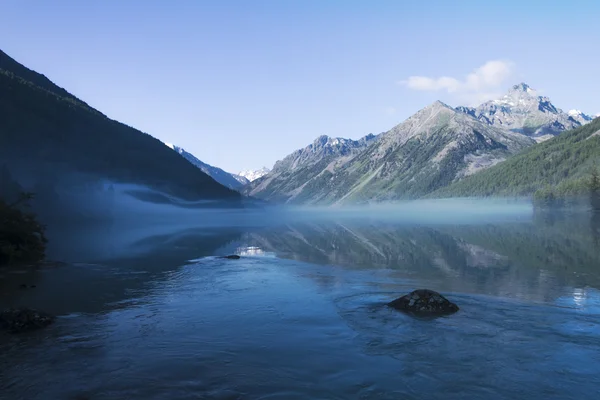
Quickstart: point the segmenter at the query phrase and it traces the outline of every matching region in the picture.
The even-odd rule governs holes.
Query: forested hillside
[[[550,140],[533,146],[497,165],[432,193],[429,197],[509,196],[528,196],[536,194],[541,197],[550,196],[564,197],[589,193],[592,174],[595,169],[600,167],[600,117],[590,123],[579,128],[565,132]]]
[[[222,186],[153,137],[116,121],[110,119],[54,84],[42,75],[28,69],[0,51],[0,163],[7,166],[20,183],[38,184],[41,177],[60,182],[64,172],[74,172],[117,182],[143,184],[178,196],[192,199],[207,198],[240,199],[238,193]]]

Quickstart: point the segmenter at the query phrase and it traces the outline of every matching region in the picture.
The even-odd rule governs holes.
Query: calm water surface
[[[280,399],[539,399],[598,398],[600,375],[600,223],[588,215],[547,217],[526,215],[491,219],[479,218],[462,223],[402,222],[379,218],[284,222],[254,227],[195,229],[92,227],[53,233],[50,256],[68,263],[32,271],[0,270],[0,306],[33,306],[60,315],[56,324],[42,331],[16,336],[0,336],[0,399]],[[440,291],[462,307],[458,314],[433,320],[417,320],[384,307],[386,302],[420,286]],[[233,253],[242,255],[241,260],[223,260],[214,256]],[[20,283],[35,284],[35,289],[19,290]]]

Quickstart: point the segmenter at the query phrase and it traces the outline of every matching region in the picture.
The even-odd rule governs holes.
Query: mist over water
[[[285,221],[307,221],[341,219],[387,219],[410,223],[442,223],[471,222],[483,219],[487,221],[525,218],[532,215],[533,207],[528,199],[441,199],[406,201],[382,204],[373,204],[358,206],[295,206],[259,204],[249,208],[241,208],[235,204],[225,205],[221,202],[211,200],[187,201],[144,186],[127,184],[104,183],[104,187],[110,187],[110,190],[98,191],[91,194],[88,203],[90,210],[97,208],[99,216],[103,216],[117,222],[127,221],[137,225],[149,220],[183,223],[196,227],[215,225],[229,226],[241,224],[266,225],[281,223]],[[102,213],[103,209],[111,212]]]
[[[349,208],[269,207],[242,209],[191,207],[130,193],[135,187],[114,187],[112,218],[101,223],[50,227],[48,257],[67,264],[26,271],[0,271],[0,306],[33,306],[61,316],[49,329],[19,336],[0,336],[1,392],[12,399],[75,398],[188,399],[201,398],[242,399],[315,399],[478,398],[496,399],[593,397],[600,387],[600,251],[600,219],[579,211],[539,213],[526,201],[434,200]],[[385,307],[386,302],[421,286],[439,291],[462,307],[458,314],[429,321],[417,320]],[[229,254],[241,254],[239,261],[217,258]],[[37,285],[33,290],[19,290],[21,282]]]

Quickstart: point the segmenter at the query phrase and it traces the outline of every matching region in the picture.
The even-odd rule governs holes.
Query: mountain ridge
[[[266,167],[262,167],[262,168],[255,170],[244,170],[237,173],[237,176],[239,176],[247,180],[248,181],[247,183],[251,182],[258,179],[267,174],[271,171],[270,169]]]
[[[514,156],[503,163],[431,193],[428,197],[445,197],[530,196],[541,190],[556,196],[575,195],[585,194],[588,190],[588,182],[591,169],[600,167],[600,118],[596,118],[590,123],[562,134],[550,140],[537,144]]]
[[[306,147],[295,151],[283,159],[276,162],[272,170],[264,176],[252,182],[244,188],[243,193],[266,200],[283,201],[287,202],[301,199],[304,188],[311,185],[313,180],[318,178],[327,171],[331,171],[341,167],[346,162],[376,139],[377,135],[369,134],[357,140],[338,138],[333,138],[322,134]]]
[[[378,135],[369,135],[358,141],[347,139],[335,139],[324,136],[317,138],[311,145],[296,151],[277,163],[272,172],[249,186],[248,194],[261,198],[292,203],[323,204],[341,204],[351,202],[385,201],[394,199],[418,197],[462,177],[503,160],[507,157],[535,143],[532,139],[516,133],[489,126],[478,120],[458,111],[441,101],[437,101],[420,110],[403,122]],[[355,145],[352,153],[332,151],[334,144],[352,142],[363,144]]]
[[[27,189],[39,184],[57,187],[67,185],[61,177],[65,172],[75,172],[90,179],[141,184],[185,198],[227,199],[240,201],[239,194],[221,185],[164,146],[162,142],[147,134],[107,117],[87,104],[56,85],[44,76],[25,67],[4,53],[0,51],[0,157],[13,174]]]
[[[478,107],[452,107],[438,100],[425,107],[388,131],[379,135],[366,146],[358,146],[351,156],[324,150],[327,143],[331,143],[334,139],[322,135],[305,148],[297,150],[276,163],[271,173],[245,187],[244,191],[253,196],[282,202],[317,204],[325,203],[340,204],[350,201],[367,202],[420,197],[493,166],[528,147],[557,135],[562,131],[588,124],[593,118],[576,109],[566,113],[553,105],[548,97],[541,96],[525,82],[512,86],[504,96],[484,103]],[[335,138],[341,144],[351,139]],[[318,167],[307,168],[310,163]]]
[[[217,182],[231,189],[238,190],[243,186],[250,182],[244,177],[227,172],[220,168],[207,164],[199,159],[191,153],[180,147],[166,142],[165,145],[179,154],[188,161],[208,175],[212,177]]]
[[[504,96],[483,103],[477,107],[468,107],[460,106],[456,109],[490,125],[500,127],[532,137],[538,141],[546,140],[566,130],[575,129],[594,119],[578,110],[565,111],[553,105],[549,97],[541,96],[527,84],[523,82],[512,86]]]

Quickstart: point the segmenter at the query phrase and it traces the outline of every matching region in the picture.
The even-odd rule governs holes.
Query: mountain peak
[[[579,116],[583,114],[584,113],[580,110],[577,109],[573,109],[568,111],[568,115],[573,116]]]
[[[567,113],[570,117],[576,121],[577,121],[583,125],[584,124],[593,120],[595,118],[591,116],[584,113],[580,110],[576,109],[572,109],[567,112]]]
[[[435,113],[441,111],[447,110],[456,111],[454,108],[443,102],[439,100],[437,100],[425,107],[420,110],[410,118],[419,117],[422,115],[430,115],[431,113]]]
[[[437,100],[429,106],[427,107],[434,108],[440,108],[440,107],[444,108],[453,109],[452,107],[443,102],[439,100]]]
[[[537,91],[527,84],[522,82],[512,86],[508,92],[500,99],[496,101],[505,101],[509,100],[522,99],[537,98],[538,96]]]
[[[523,82],[513,86],[511,90],[512,91],[529,93],[534,92],[536,91],[533,89],[527,84]]]
[[[325,135],[321,135],[314,140],[313,144],[316,145],[324,145],[329,142],[331,138],[329,136]]]
[[[237,175],[243,177],[249,181],[250,182],[254,181],[262,177],[267,174],[271,171],[270,169],[266,167],[262,167],[262,168],[257,170],[253,170],[249,169],[249,170],[240,171]]]
[[[576,128],[591,121],[591,117],[577,110],[572,110],[567,113],[554,106],[549,98],[545,96],[540,96],[527,84],[522,82],[511,87],[505,95],[499,98],[486,102],[475,108],[465,107],[456,107],[457,111],[467,114],[489,125],[493,125],[516,132],[541,139],[550,135],[556,135],[563,131]]]

